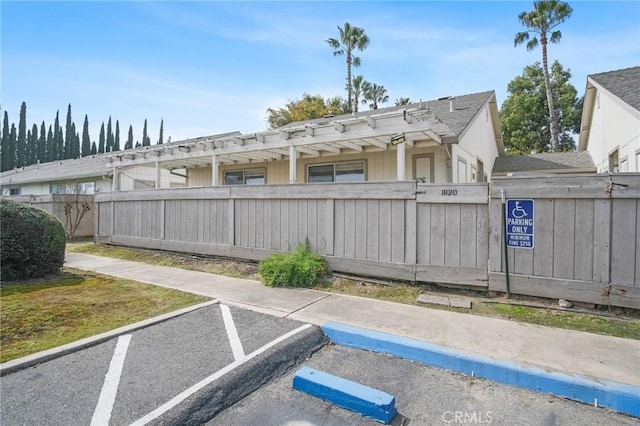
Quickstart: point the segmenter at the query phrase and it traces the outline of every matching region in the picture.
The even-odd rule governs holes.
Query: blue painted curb
[[[329,322],[322,327],[329,339],[337,344],[384,353],[430,365],[498,382],[530,389],[540,392],[553,394],[589,404],[607,408],[640,418],[640,387],[611,381],[591,379],[585,376],[546,371],[535,367],[524,367],[508,361],[496,360],[437,345],[422,341],[333,322]]]
[[[385,424],[389,424],[396,414],[395,401],[394,397],[382,391],[333,375],[307,367],[303,367],[295,373],[293,381],[293,388],[317,397]]]

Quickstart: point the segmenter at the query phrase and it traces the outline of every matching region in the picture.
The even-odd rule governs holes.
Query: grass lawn
[[[25,282],[2,283],[0,287],[0,363],[107,331],[208,300],[204,297],[175,290],[88,272],[66,268],[59,274],[51,277]]]
[[[640,340],[640,311],[634,310],[612,308],[611,312],[598,310],[581,310],[580,312],[554,309],[554,301],[543,299],[535,301],[536,306],[522,306],[517,303],[531,304],[531,298],[512,297],[509,301],[502,299],[489,299],[487,295],[478,294],[473,297],[472,309],[457,308],[435,305],[416,304],[417,297],[424,292],[438,292],[432,287],[403,284],[388,285],[330,276],[330,279],[316,286],[317,290],[346,294],[426,307],[500,318],[535,324],[582,331]],[[159,251],[90,244],[67,247],[69,251],[113,257],[159,265],[168,266],[259,280],[258,266],[249,262],[236,262],[226,259],[202,257]]]

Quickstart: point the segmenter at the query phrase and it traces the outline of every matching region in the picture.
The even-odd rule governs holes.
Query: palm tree
[[[355,49],[362,51],[369,45],[369,38],[365,33],[364,29],[353,26],[346,22],[342,28],[338,26],[340,35],[339,39],[330,38],[325,41],[334,49],[334,56],[346,55],[347,71],[347,80],[348,104],[349,112],[352,112],[352,83],[351,66],[359,67],[361,63],[360,58],[352,55]]]
[[[353,87],[353,95],[354,99],[353,102],[353,106],[354,112],[358,113],[358,107],[360,95],[363,93],[363,84],[366,83],[362,75],[358,75],[353,77],[352,85]]]
[[[410,98],[408,97],[402,97],[395,100],[395,106],[399,106],[406,105],[410,104]]]
[[[555,0],[534,1],[534,10],[527,12],[521,12],[518,17],[519,21],[529,30],[517,33],[514,39],[514,47],[526,42],[526,47],[528,51],[532,51],[540,44],[542,47],[542,52],[544,79],[549,112],[551,143],[551,152],[554,152],[559,145],[559,128],[558,119],[554,107],[548,66],[547,51],[547,43],[558,43],[562,36],[560,30],[551,31],[556,27],[570,17],[573,10],[566,2]],[[529,38],[532,32],[533,37]],[[538,34],[540,38],[538,41]]]
[[[362,103],[371,102],[369,105],[370,109],[377,110],[379,103],[384,103],[388,102],[389,97],[388,97],[386,88],[383,86],[367,82],[363,82],[363,99]]]

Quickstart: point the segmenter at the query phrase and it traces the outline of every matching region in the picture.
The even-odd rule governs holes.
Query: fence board
[[[630,285],[634,284],[635,276],[635,268],[631,266],[635,263],[636,256],[635,252],[637,236],[635,232],[637,228],[637,214],[636,209],[637,201],[630,199],[618,199],[612,200],[611,229],[611,283]]]
[[[571,199],[556,199],[554,203],[554,230],[553,234],[554,238],[553,276],[557,278],[561,278],[574,279],[574,258],[575,236],[575,200]]]
[[[489,231],[490,235],[489,240],[489,271],[503,271],[504,247],[504,227],[502,221],[502,209],[503,207],[500,201],[491,200],[489,204]]]
[[[430,264],[431,218],[431,205],[427,204],[419,203],[417,205],[417,230],[416,243],[417,247],[416,260],[417,264]]]
[[[391,258],[392,262],[403,263],[405,256],[405,233],[406,229],[405,222],[405,200],[392,200],[391,229]]]
[[[355,259],[368,259],[367,252],[367,200],[355,200]]]
[[[356,222],[356,217],[355,200],[344,200],[344,258],[355,258],[355,254]]]
[[[405,203],[405,228],[404,232],[405,236],[405,242],[404,253],[405,251],[404,263],[415,264],[417,260],[417,216],[416,218],[417,210],[417,205],[416,201],[408,200]]]
[[[575,240],[574,279],[581,280],[587,281],[592,279],[593,275],[594,226],[594,200],[579,199],[575,201]]]
[[[477,222],[477,230],[476,253],[476,267],[488,267],[489,245],[489,212],[488,205],[476,204]]]
[[[430,265],[416,265],[416,280],[421,282],[438,283],[446,283],[470,286],[479,287],[487,287],[487,268],[438,266]]]
[[[366,231],[366,243],[367,259],[370,260],[375,261],[379,260],[379,201],[377,200],[367,200],[366,212],[367,212],[366,222],[367,226]]]
[[[431,204],[431,210],[430,233],[431,237],[430,242],[430,252],[431,256],[428,264],[433,265],[438,265],[445,266],[445,248],[446,244],[445,239],[445,223],[446,215],[445,210],[446,204]]]
[[[464,204],[460,206],[460,266],[469,267],[476,267],[476,251],[478,238],[477,233],[477,221],[476,204]]]
[[[461,234],[461,228],[460,224],[461,216],[461,205],[453,204],[446,204],[445,207],[445,258],[445,265],[450,266],[460,266]]]
[[[534,255],[533,270],[533,275],[544,276],[553,276],[554,233],[554,199],[535,199],[534,226],[535,226],[534,247],[533,251]]]
[[[378,260],[384,262],[392,262],[392,253],[391,238],[392,229],[391,225],[392,217],[391,200],[379,200],[379,237],[378,256]]]

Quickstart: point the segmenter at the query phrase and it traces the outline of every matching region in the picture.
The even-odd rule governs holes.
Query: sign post
[[[530,199],[508,199],[506,205],[506,225],[507,247],[515,248],[534,249],[534,200]]]

